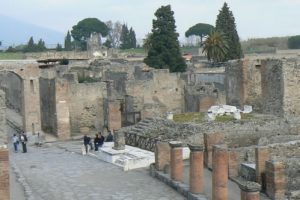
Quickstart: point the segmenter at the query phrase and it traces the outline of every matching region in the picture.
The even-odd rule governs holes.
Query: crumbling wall
[[[6,119],[6,111],[5,96],[5,92],[1,90],[0,91],[0,147],[6,144],[7,144],[7,140]]]
[[[294,157],[296,158],[292,158],[286,159],[285,163],[286,163],[285,171],[286,179],[286,186],[288,191],[300,191],[300,175],[299,171],[300,167],[300,160],[299,156],[298,158]]]
[[[75,135],[90,132],[94,132],[98,130],[102,130],[104,125],[104,113],[103,109],[104,100],[107,96],[106,95],[106,84],[102,82],[100,83],[90,83],[74,84],[70,84],[70,92],[69,96],[70,102],[69,109],[70,107],[70,115],[71,131],[73,135]]]
[[[148,117],[161,116],[165,114],[166,112],[171,111],[175,113],[179,113],[182,112],[183,104],[183,84],[178,74],[170,74],[168,70],[153,70],[153,79],[149,80],[134,80],[126,82],[126,91],[127,95],[131,96],[135,99],[140,101],[138,107],[141,107],[142,118]]]
[[[290,118],[297,117],[295,116],[300,116],[300,100],[299,102],[300,96],[299,88],[300,82],[300,64],[299,60],[294,59],[290,59],[288,60],[283,60],[282,63],[282,76],[284,81],[282,85],[282,92],[284,93],[283,98],[283,108],[284,116]]]
[[[6,94],[6,105],[9,109],[13,109],[14,110],[18,113],[22,113],[23,111],[23,81],[21,77],[13,72],[5,71],[4,71],[0,73],[0,87]]]
[[[226,76],[225,80],[226,100],[227,104],[236,106],[241,108],[245,105],[252,105],[254,110],[258,112],[262,112],[262,85],[261,87],[262,82],[261,77],[261,60],[255,60],[243,59],[245,60],[233,61],[229,62],[226,66],[225,70]]]
[[[284,87],[283,70],[282,72],[283,67],[282,62],[279,60],[267,60],[262,62],[261,70],[262,82],[262,89],[263,109],[263,113],[276,115],[279,116],[283,116],[283,105]]]
[[[193,73],[191,74],[182,74],[181,76],[185,82],[184,90],[185,108],[185,112],[206,112],[212,105],[219,104],[225,104],[225,93],[224,80],[225,76],[224,73]]]
[[[57,133],[57,127],[56,108],[56,102],[55,83],[55,79],[49,79],[40,77],[39,81],[40,87],[40,96],[41,118],[41,122],[42,130],[47,133],[53,133],[51,134]]]

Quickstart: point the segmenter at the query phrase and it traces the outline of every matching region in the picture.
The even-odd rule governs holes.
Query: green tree
[[[131,27],[129,31],[129,36],[128,34],[129,42],[130,45],[128,46],[131,48],[136,48],[137,43],[136,36],[135,32],[132,27]]]
[[[200,38],[200,46],[202,46],[203,42],[203,38],[211,33],[211,31],[215,28],[212,25],[203,23],[199,23],[191,27],[185,32],[185,36],[188,37],[195,35],[195,36],[199,36]]]
[[[149,34],[146,34],[145,38],[143,40],[143,47],[146,52],[148,52],[151,46],[151,42],[150,44],[151,41],[150,40],[152,33],[147,33]]]
[[[107,38],[107,39],[112,42],[111,43],[112,47],[116,48],[120,46],[120,40],[122,29],[122,24],[118,21],[114,23],[111,21],[107,21],[109,22],[106,22],[107,27],[109,28],[109,32]]]
[[[41,39],[39,40],[37,45],[35,45],[35,50],[33,51],[41,52],[46,50],[47,49],[45,45],[45,42]]]
[[[149,39],[150,46],[147,57],[143,60],[146,64],[152,67],[160,69],[168,69],[172,72],[182,72],[186,70],[186,64],[181,54],[179,44],[178,37],[178,33],[176,33],[176,28],[174,16],[173,17],[174,13],[171,9],[171,5],[161,6],[155,13],[156,19],[153,20],[152,33]]]
[[[105,23],[104,23],[96,18],[87,18],[78,22],[77,25],[75,25],[72,27],[71,34],[75,42],[76,47],[78,47],[82,50],[86,50],[87,44],[87,40],[93,32],[99,33],[102,35],[100,36],[106,37],[109,31],[109,30]]]
[[[35,52],[36,50],[36,44],[34,42],[33,37],[30,37],[30,38],[27,44],[24,48],[23,51],[26,52]]]
[[[300,35],[296,35],[296,36],[289,37],[288,40],[288,48],[291,49],[300,49]]]
[[[58,43],[56,47],[56,51],[62,51],[63,50],[62,45]]]
[[[130,47],[130,43],[129,32],[128,28],[126,24],[123,24],[122,26],[122,30],[120,38],[120,44],[121,42],[120,47],[122,49],[129,49]]]
[[[69,31],[68,30],[66,37],[65,36],[64,46],[66,51],[71,51],[72,50],[72,46],[71,35]]]
[[[243,55],[239,38],[236,28],[235,19],[226,2],[225,2],[217,17],[216,24],[216,30],[220,32],[224,33],[227,40],[229,49],[228,52],[225,57],[225,60],[238,59],[242,57],[243,57]]]
[[[203,52],[205,52],[208,60],[213,62],[214,63],[220,62],[225,60],[227,54],[229,49],[228,44],[226,40],[226,38],[224,34],[216,31],[212,31],[208,37],[205,41],[203,47]]]
[[[102,44],[108,48],[112,48],[113,46],[112,47],[112,42],[108,39]]]

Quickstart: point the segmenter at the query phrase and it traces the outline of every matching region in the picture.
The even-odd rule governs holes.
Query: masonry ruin
[[[104,51],[103,55],[97,58],[85,53],[78,57],[75,53],[39,55],[31,55],[31,58],[40,57],[36,60],[8,61],[0,61],[0,89],[4,91],[0,93],[0,172],[7,172],[8,155],[4,145],[6,141],[4,123],[19,131],[23,130],[32,135],[39,133],[60,140],[79,138],[84,134],[93,134],[99,131],[106,133],[107,128],[117,130],[124,134],[126,144],[156,152],[156,171],[166,171],[171,166],[171,179],[181,183],[180,173],[182,166],[173,166],[181,160],[180,145],[169,146],[168,141],[179,140],[183,146],[190,145],[191,155],[190,167],[193,179],[189,182],[192,193],[203,194],[201,175],[197,169],[204,164],[206,168],[215,171],[214,163],[225,162],[228,169],[225,173],[233,180],[242,180],[259,183],[261,187],[254,187],[260,189],[272,199],[280,199],[284,198],[299,199],[300,190],[299,159],[300,137],[299,133],[300,121],[300,94],[297,88],[300,80],[300,63],[298,58],[278,59],[248,59],[231,61],[218,68],[209,68],[207,63],[200,61],[193,61],[191,69],[184,73],[171,73],[167,70],[150,68],[139,59],[119,57],[104,49],[96,49],[90,44],[92,51]],[[254,115],[249,119],[226,122],[213,122],[204,120],[200,123],[178,123],[165,119],[167,113],[207,112],[210,107],[218,104],[227,104],[241,108],[245,105],[253,105]],[[219,160],[218,155],[214,157],[215,145],[225,145],[219,152],[227,158],[223,161]],[[246,200],[250,186],[241,183],[241,188]],[[0,185],[10,186],[8,182],[0,182]],[[215,182],[220,182],[217,173]],[[7,180],[6,176],[0,180]],[[61,62],[67,59],[68,63]],[[3,192],[0,188],[0,197]]]

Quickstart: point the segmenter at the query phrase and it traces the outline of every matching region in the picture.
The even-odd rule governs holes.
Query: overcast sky
[[[154,16],[154,12],[162,5],[171,4],[172,8],[175,13],[175,18],[178,32],[182,40],[184,33],[188,28],[197,23],[207,23],[215,25],[216,16],[225,1],[219,0],[105,0],[9,0],[2,0],[1,5],[0,14],[8,16],[37,25],[53,29],[64,33],[80,20],[89,17],[95,17],[105,22],[109,20],[125,22],[134,29],[138,38],[144,38],[145,34],[151,31],[152,23]],[[226,0],[235,17],[238,32],[241,39],[260,37],[283,36],[300,34],[300,0]]]

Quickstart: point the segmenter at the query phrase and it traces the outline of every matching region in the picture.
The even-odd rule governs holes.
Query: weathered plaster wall
[[[71,130],[72,134],[76,135],[88,132],[94,132],[97,130],[102,130],[104,125],[104,119],[103,102],[106,97],[107,99],[106,88],[106,84],[102,82],[97,83],[88,83],[74,84],[70,84],[70,89],[69,98]]]
[[[6,111],[5,96],[5,92],[1,90],[0,91],[0,147],[6,144],[7,144],[7,138],[6,121]]]

